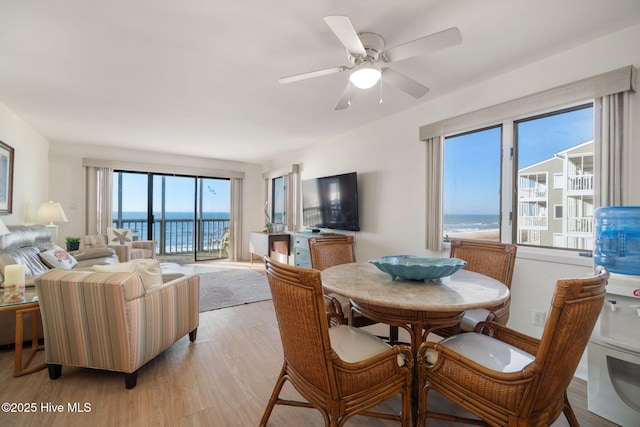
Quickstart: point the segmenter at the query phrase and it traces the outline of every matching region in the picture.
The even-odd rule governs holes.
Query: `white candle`
[[[6,265],[4,275],[5,285],[9,284],[12,285],[20,286],[24,287],[25,283],[25,266],[22,264],[16,264],[14,265]]]
[[[21,264],[14,265],[6,265],[4,273],[4,296],[5,302],[17,302],[24,299],[25,289],[25,266]]]

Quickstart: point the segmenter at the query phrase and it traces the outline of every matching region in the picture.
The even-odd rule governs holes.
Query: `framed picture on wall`
[[[14,149],[10,146],[1,141],[0,142],[0,214],[8,214],[12,213],[12,197],[14,153]]]

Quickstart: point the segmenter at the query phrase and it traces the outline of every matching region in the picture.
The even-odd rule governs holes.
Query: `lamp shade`
[[[381,76],[381,72],[377,69],[372,66],[369,62],[364,62],[358,66],[355,71],[352,72],[349,78],[352,83],[357,87],[361,89],[366,89],[370,88],[376,84],[380,80]]]
[[[50,202],[41,204],[36,214],[35,218],[37,222],[49,222],[51,225],[55,222],[69,222],[60,204],[56,202],[50,201]]]

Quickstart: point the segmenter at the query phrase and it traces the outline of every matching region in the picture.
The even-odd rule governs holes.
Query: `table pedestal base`
[[[409,333],[411,341],[410,346],[415,359],[419,347],[431,331],[446,327],[451,327],[459,323],[462,319],[464,315],[464,311],[445,312],[435,311],[422,311],[387,307],[359,302],[351,300],[351,311],[348,316],[350,324],[355,311],[366,317],[391,326],[400,327],[404,329]],[[411,405],[412,424],[416,427],[418,415],[418,407],[419,385],[418,376],[419,372],[417,359],[414,360]]]

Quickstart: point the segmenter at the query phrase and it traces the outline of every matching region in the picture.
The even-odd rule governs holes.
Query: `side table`
[[[40,314],[39,303],[37,297],[37,293],[35,289],[27,289],[25,292],[25,297],[24,301],[14,302],[4,302],[4,292],[0,292],[0,312],[9,311],[15,311],[16,318],[15,327],[15,360],[14,377],[17,377],[35,372],[43,369],[47,366],[45,362],[30,366],[35,356],[39,351],[44,350],[44,345],[39,345],[38,338],[39,312]],[[28,351],[26,359],[23,363],[24,318],[25,314],[31,314],[32,318],[31,338],[32,346]]]

